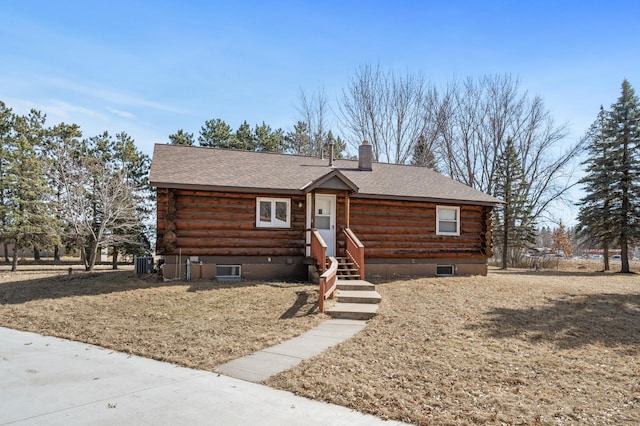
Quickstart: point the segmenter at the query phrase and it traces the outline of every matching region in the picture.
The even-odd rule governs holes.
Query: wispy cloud
[[[127,111],[125,111],[109,107],[106,107],[107,111],[111,112],[111,113],[123,118],[130,119],[136,118],[135,117],[135,115]]]
[[[54,121],[73,121],[80,114],[99,120],[107,120],[108,116],[98,111],[77,105],[75,105],[56,99],[50,99],[42,101],[36,101],[17,98],[5,98],[6,104],[16,112],[20,114],[27,114],[31,109],[35,109],[41,111]]]
[[[82,94],[85,96],[101,100],[106,103],[114,104],[131,107],[142,107],[180,114],[188,114],[189,112],[185,109],[149,100],[131,93],[127,93],[96,85],[84,84],[60,78],[55,78],[47,77],[42,80],[42,83],[48,85]]]

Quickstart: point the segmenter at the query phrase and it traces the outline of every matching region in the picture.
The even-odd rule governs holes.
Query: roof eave
[[[427,197],[405,196],[389,195],[369,194],[358,193],[352,195],[352,198],[377,199],[407,201],[429,202],[450,204],[471,205],[489,206],[494,207],[500,204],[504,204],[504,202],[500,200],[493,201],[485,200],[473,200],[465,199],[443,198]]]
[[[195,184],[175,183],[157,182],[151,181],[150,185],[155,188],[181,189],[186,190],[213,191],[233,192],[244,193],[254,193],[277,194],[303,195],[305,192],[297,189],[275,188],[238,187],[236,186],[222,186]]]

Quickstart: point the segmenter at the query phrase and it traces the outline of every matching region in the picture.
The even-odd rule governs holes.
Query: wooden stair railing
[[[363,280],[365,279],[364,262],[364,246],[353,232],[349,228],[345,228],[344,231],[346,243],[346,252],[347,256],[356,266],[359,270],[360,274],[360,279]]]
[[[338,261],[333,257],[329,257],[330,264],[329,268],[320,276],[319,305],[319,310],[321,313],[325,313],[324,305],[324,301],[328,298],[333,299],[337,285],[337,275]]]
[[[326,254],[327,246],[320,234],[317,230],[313,229],[311,232],[310,253],[312,258],[314,258],[321,269],[321,273],[324,273],[326,269]]]
[[[326,256],[327,246],[323,239],[317,230],[313,229],[311,233],[311,256],[315,259],[321,270],[321,275],[319,281],[319,309],[321,313],[325,313],[324,306],[324,301],[328,298],[333,299],[337,284],[337,276],[338,262],[335,257],[329,257],[330,266],[327,269],[327,260]]]

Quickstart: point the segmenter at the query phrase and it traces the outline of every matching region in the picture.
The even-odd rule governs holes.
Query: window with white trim
[[[275,198],[257,197],[256,202],[256,226],[266,228],[290,228],[290,222],[291,200],[287,198]]]
[[[216,280],[241,280],[241,265],[216,265]]]
[[[445,235],[460,236],[460,207],[450,206],[436,206],[436,235]]]

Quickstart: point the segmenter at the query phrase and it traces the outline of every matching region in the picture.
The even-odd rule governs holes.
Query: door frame
[[[333,231],[332,235],[333,237],[333,241],[324,241],[327,245],[327,256],[336,256],[337,238],[336,228],[337,224],[337,196],[334,194],[327,194],[319,193],[321,194],[314,193],[316,194],[307,194],[306,200],[307,210],[307,229],[311,230],[312,215],[315,216],[315,209],[317,197],[324,197],[330,200],[331,210],[329,215],[330,219],[330,226]],[[310,230],[307,234],[307,256],[310,256]],[[312,201],[312,196],[314,197],[313,202]]]

